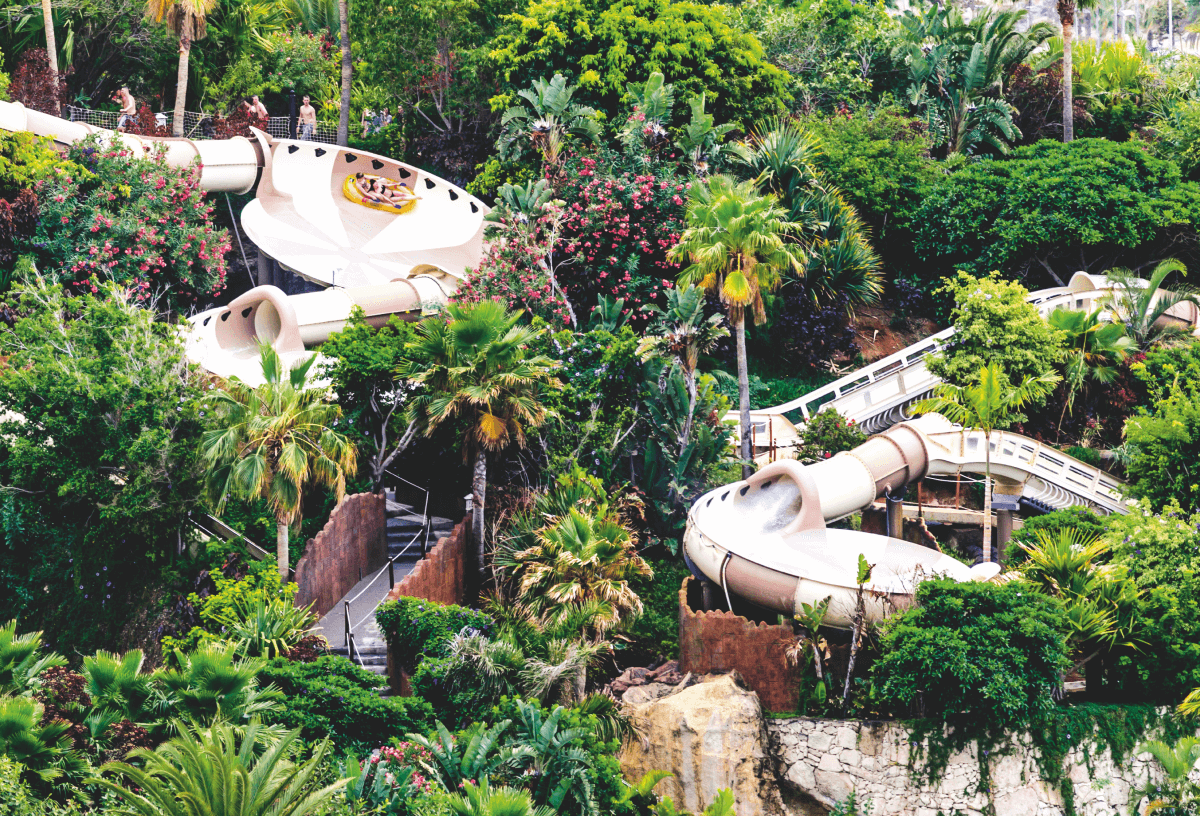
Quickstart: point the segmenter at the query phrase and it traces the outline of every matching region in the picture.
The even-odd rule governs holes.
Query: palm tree
[[[743,479],[751,474],[750,412],[748,371],[745,340],[745,323],[747,310],[759,324],[766,319],[762,292],[770,292],[780,284],[783,271],[789,269],[800,275],[803,255],[799,246],[785,242],[785,236],[796,233],[800,228],[778,204],[777,196],[759,193],[753,181],[738,183],[726,176],[718,175],[694,185],[686,217],[686,226],[678,244],[670,250],[669,257],[675,261],[689,260],[690,264],[681,274],[679,282],[681,286],[696,285],[708,291],[715,291],[727,310],[736,335],[741,435],[740,452],[743,462]]]
[[[217,390],[210,399],[220,426],[203,434],[201,455],[209,467],[206,489],[219,514],[230,497],[266,500],[276,519],[278,569],[286,581],[290,563],[289,526],[298,525],[302,515],[302,498],[305,487],[314,482],[332,488],[338,501],[345,495],[346,478],[356,471],[356,450],[347,438],[331,428],[342,414],[339,407],[326,402],[327,389],[307,387],[307,377],[315,356],[285,372],[276,350],[264,343],[260,349],[264,384],[252,389],[234,376],[223,390]]]
[[[542,331],[516,325],[522,313],[509,313],[502,304],[490,300],[472,304],[452,304],[447,307],[449,320],[428,320],[419,327],[419,339],[408,346],[409,359],[401,364],[398,374],[424,385],[424,391],[413,398],[408,413],[410,421],[417,420],[428,436],[450,419],[461,416],[469,422],[463,453],[476,449],[472,487],[472,523],[480,581],[485,580],[486,564],[484,524],[488,452],[499,452],[511,444],[526,445],[526,430],[540,427],[550,414],[539,398],[542,389],[562,387],[552,373],[558,363],[543,355],[532,355],[527,347],[539,337]]]
[[[1135,754],[1149,752],[1159,764],[1163,772],[1161,781],[1153,778],[1141,788],[1130,793],[1130,803],[1136,808],[1144,800],[1148,800],[1147,814],[1157,811],[1165,813],[1193,813],[1196,805],[1200,800],[1200,787],[1191,780],[1191,774],[1200,759],[1200,740],[1193,736],[1181,737],[1173,746],[1157,740],[1145,742],[1135,749]]]
[[[854,209],[816,166],[821,153],[818,141],[794,120],[769,120],[764,126],[753,131],[749,139],[734,149],[735,160],[755,174],[760,191],[774,194],[789,211],[790,219],[803,226],[807,256],[803,273],[805,285],[812,299],[819,305],[835,302],[844,295],[849,306],[875,303],[882,291],[880,279],[881,261],[871,246],[868,229]]]
[[[1073,128],[1073,81],[1074,77],[1073,62],[1073,44],[1076,10],[1094,7],[1098,0],[1057,0],[1057,11],[1062,27],[1063,53],[1062,89],[1063,95],[1063,143],[1072,141],[1074,137]]]
[[[1168,312],[1185,302],[1200,309],[1200,299],[1194,289],[1177,285],[1171,289],[1163,289],[1163,281],[1172,271],[1186,276],[1186,268],[1179,260],[1167,259],[1156,265],[1148,282],[1138,277],[1133,271],[1126,268],[1114,268],[1105,273],[1112,284],[1111,292],[1101,302],[1101,307],[1112,312],[1114,321],[1123,323],[1127,334],[1139,350],[1147,351],[1156,346],[1177,344],[1187,341],[1191,330],[1181,323],[1175,322]]]
[[[983,558],[986,563],[992,561],[991,528],[992,489],[990,467],[991,433],[1006,426],[1017,411],[1030,402],[1045,397],[1061,379],[1057,373],[1050,372],[1037,376],[1026,376],[1016,387],[1010,383],[998,362],[981,367],[977,384],[964,386],[941,383],[934,390],[934,397],[917,402],[913,407],[914,414],[938,412],[954,423],[983,431],[985,435],[985,483],[983,519]]]
[[[102,778],[91,780],[125,802],[129,812],[143,816],[175,816],[182,813],[203,813],[209,816],[308,816],[322,809],[322,805],[350,781],[344,778],[324,787],[318,787],[322,765],[330,748],[327,740],[316,746],[307,762],[300,764],[291,761],[300,731],[289,732],[280,740],[253,723],[240,738],[231,726],[218,725],[208,729],[182,729],[180,734],[155,750],[138,749],[131,753],[141,767],[123,763],[109,763],[101,769],[119,776],[124,784]]]
[[[348,0],[337,0],[340,29],[339,37],[341,50],[340,98],[339,119],[337,133],[337,144],[344,147],[348,145],[351,96],[353,80],[353,72],[349,26]]]
[[[177,75],[176,95],[172,128],[174,136],[181,137],[184,133],[185,110],[189,71],[190,50],[194,41],[204,39],[207,33],[206,16],[216,8],[219,0],[148,0],[146,16],[149,20],[166,25],[179,40],[179,57]]]
[[[41,0],[46,43],[46,50],[49,70],[51,75],[51,87],[55,89],[54,99],[55,111],[59,110],[58,81],[58,71],[57,48],[53,17],[51,0]]]
[[[526,791],[509,787],[491,788],[485,776],[478,785],[472,782],[465,783],[460,789],[449,794],[444,801],[452,816],[555,816],[559,811],[549,807],[534,805],[531,795]]]
[[[700,355],[711,350],[719,340],[729,335],[729,331],[722,325],[722,317],[716,314],[704,318],[704,291],[696,286],[689,285],[666,290],[667,304],[658,321],[657,333],[647,334],[640,343],[637,351],[642,360],[666,359],[679,368],[686,382],[689,398],[686,420],[679,442],[679,455],[682,456],[691,438],[691,433],[698,396],[697,389],[697,372]]]
[[[1117,374],[1117,366],[1134,346],[1133,341],[1126,336],[1123,324],[1100,321],[1101,310],[1088,311],[1061,309],[1053,310],[1047,320],[1051,327],[1063,333],[1067,353],[1065,370],[1068,393],[1059,422],[1060,429],[1067,412],[1073,409],[1073,399],[1089,378],[1101,383],[1111,383]]]

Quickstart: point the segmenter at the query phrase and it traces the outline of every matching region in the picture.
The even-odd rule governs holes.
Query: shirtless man
[[[135,100],[128,88],[123,86],[117,93],[115,98],[121,105],[117,128],[118,130],[123,132],[127,123],[136,118],[137,109]]]
[[[310,97],[305,95],[299,113],[300,132],[299,137],[300,140],[312,140],[314,135],[316,120],[315,109],[310,103]]]
[[[251,99],[251,110],[252,114],[263,120],[268,120],[269,118],[268,112],[264,105],[260,100],[258,96],[254,95]]]

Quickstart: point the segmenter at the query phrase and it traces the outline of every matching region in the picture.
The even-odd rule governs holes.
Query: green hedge
[[[284,709],[268,717],[268,721],[281,724],[290,729],[301,728],[303,740],[314,741],[329,737],[340,751],[352,750],[361,754],[387,744],[394,738],[403,739],[410,733],[427,733],[433,727],[433,712],[428,703],[418,698],[380,697],[374,690],[385,683],[382,678],[362,669],[346,658],[339,656],[326,656],[307,664],[280,658],[270,660],[259,674],[260,683],[274,683],[284,694]]]
[[[377,623],[387,639],[392,656],[412,675],[423,657],[437,658],[446,657],[446,649],[452,638],[467,627],[489,633],[493,624],[492,618],[480,611],[453,605],[445,605],[420,598],[403,597],[381,605],[376,614]]]

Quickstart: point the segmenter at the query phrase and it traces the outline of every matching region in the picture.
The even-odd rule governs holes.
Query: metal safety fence
[[[65,105],[63,116],[71,121],[81,122],[97,127],[113,130],[118,128],[121,114],[117,112],[95,110]],[[187,111],[184,115],[183,135],[187,138],[196,139],[215,138],[213,114]],[[268,119],[266,130],[274,139],[290,139],[291,119],[287,116],[273,116]],[[336,125],[318,121],[310,140],[330,144],[336,144]],[[156,126],[164,129],[168,134],[172,132],[174,112],[159,112],[154,114]],[[297,137],[301,136],[301,127],[297,125]]]

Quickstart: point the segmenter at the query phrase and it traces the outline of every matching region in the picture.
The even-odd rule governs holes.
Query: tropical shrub
[[[1129,448],[1129,459],[1126,467],[1132,492],[1150,503],[1151,507],[1161,509],[1176,501],[1190,512],[1200,508],[1200,484],[1191,471],[1200,450],[1200,400],[1178,393],[1157,403],[1152,410],[1130,418],[1125,424],[1125,435]]]
[[[353,813],[373,812],[393,816],[407,816],[414,811],[415,801],[433,790],[433,785],[419,770],[432,759],[430,751],[406,741],[401,741],[397,747],[385,746],[374,751],[361,763],[352,755],[340,764],[341,775],[350,781],[342,794]]]
[[[128,290],[136,301],[150,304],[160,297],[172,308],[181,308],[224,290],[226,271],[225,253],[231,248],[228,233],[211,222],[212,209],[199,185],[199,168],[170,168],[162,157],[132,157],[127,149],[106,147],[94,140],[73,144],[66,155],[87,172],[70,170],[46,181],[39,189],[41,225],[24,250],[34,255],[43,274],[78,291],[97,293],[102,282],[111,281]]]
[[[630,582],[632,590],[637,593],[643,604],[642,612],[631,620],[624,633],[632,642],[628,643],[620,642],[615,647],[617,651],[632,651],[636,654],[645,655],[649,660],[659,656],[670,659],[678,657],[679,592],[683,579],[690,574],[682,560],[670,559],[654,560],[646,558],[653,571],[653,579],[643,576],[635,578]]]
[[[1027,278],[1031,288],[1062,284],[1078,269],[1099,271],[1117,265],[1140,266],[1168,255],[1178,240],[1191,241],[1200,210],[1200,185],[1183,181],[1177,164],[1150,156],[1140,145],[1079,138],[1067,144],[1047,140],[1015,150],[1008,156],[967,165],[931,188],[916,218],[916,248],[921,257],[933,266],[927,272],[940,276],[959,269],[978,275],[997,268],[1012,277]]]
[[[1050,536],[1056,536],[1061,530],[1068,529],[1078,530],[1080,535],[1091,539],[1104,534],[1109,528],[1092,510],[1078,506],[1074,506],[1041,515],[1032,515],[1024,519],[1022,528],[1013,532],[1010,542],[1005,552],[1005,565],[1009,567],[1019,566],[1025,559],[1025,554],[1020,545],[1032,545],[1036,543],[1039,533]]]
[[[1067,666],[1066,621],[1061,602],[1038,593],[1018,582],[1001,585],[940,579],[923,581],[916,590],[914,606],[887,620],[880,639],[880,657],[874,666],[872,683],[876,697],[899,711],[916,711],[936,720],[970,724],[975,733],[983,731],[998,737],[1004,731],[1029,722],[1052,706],[1051,692],[1059,686],[1059,672]]]
[[[1000,279],[995,273],[977,279],[962,271],[945,282],[943,291],[952,297],[955,305],[949,314],[956,331],[939,353],[929,358],[927,364],[930,371],[951,384],[964,386],[976,383],[982,367],[996,363],[1011,382],[1019,382],[1026,377],[1038,377],[1054,371],[1054,364],[1062,354],[1062,334],[1050,327],[1027,300],[1028,291],[1018,283]]]
[[[786,73],[765,61],[763,50],[754,37],[732,28],[726,8],[671,0],[623,0],[611,6],[599,7],[576,0],[541,0],[505,17],[489,55],[501,81],[501,93],[492,99],[493,110],[509,105],[517,89],[526,87],[532,79],[562,74],[581,88],[577,99],[614,118],[628,83],[644,83],[653,72],[661,72],[683,102],[704,95],[717,121],[748,123],[781,110],[788,97]]]
[[[163,641],[164,654],[169,654],[176,650],[188,653],[201,645],[229,639],[229,621],[244,619],[239,611],[275,602],[291,605],[298,589],[294,583],[284,584],[274,564],[269,560],[249,562],[247,573],[240,577],[229,577],[216,570],[209,575],[214,585],[212,592],[203,597],[195,593],[190,594],[187,600],[195,609],[201,623],[180,637],[164,636]]]
[[[72,651],[86,653],[110,643],[126,620],[133,594],[142,594],[174,560],[179,543],[177,534],[197,500],[200,470],[195,451],[206,422],[200,406],[201,385],[185,360],[182,340],[171,326],[158,322],[128,294],[106,286],[102,296],[66,297],[62,290],[37,280],[15,291],[7,303],[19,317],[13,325],[0,328],[0,352],[9,362],[0,373],[0,399],[9,411],[0,423],[6,441],[0,479],[12,489],[0,502],[5,521],[0,539],[0,621],[19,616],[30,628],[44,629],[53,643],[70,643]]]
[[[448,656],[447,649],[452,638],[467,628],[486,634],[492,626],[492,619],[483,612],[454,605],[446,605],[420,598],[403,596],[393,601],[386,601],[376,612],[376,619],[398,663],[411,673],[423,658],[439,658]]]
[[[796,452],[796,458],[808,465],[831,457],[836,453],[851,450],[866,441],[867,436],[856,424],[853,419],[847,420],[835,410],[831,409],[817,412],[802,426],[800,439]]]
[[[259,682],[277,687],[283,694],[282,704],[263,719],[290,729],[298,729],[303,740],[312,741],[328,738],[339,751],[353,750],[360,755],[412,732],[425,733],[432,725],[432,711],[425,701],[416,697],[379,697],[378,690],[385,680],[363,669],[342,656],[325,656],[309,663],[299,663],[283,658],[276,658],[266,663],[258,672]]]

